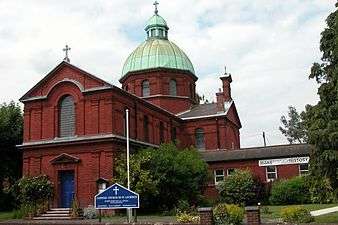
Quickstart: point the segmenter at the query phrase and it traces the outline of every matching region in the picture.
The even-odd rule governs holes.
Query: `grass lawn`
[[[0,221],[5,221],[13,218],[13,212],[0,212]]]
[[[261,206],[263,207],[267,207],[269,212],[270,213],[266,213],[264,209],[261,210],[261,217],[263,221],[268,221],[275,220],[279,218],[280,218],[280,210],[285,207],[288,207],[286,206]],[[315,216],[315,221],[319,223],[327,223],[338,222],[338,212],[334,213],[333,213],[316,217]],[[301,205],[303,206],[307,209],[311,211],[316,210],[332,207],[337,206],[337,204],[307,204],[305,205]]]
[[[336,213],[332,213],[320,216],[315,217],[315,222],[320,223],[338,223],[338,212],[334,212]]]

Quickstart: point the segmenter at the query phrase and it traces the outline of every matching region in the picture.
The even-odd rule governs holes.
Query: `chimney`
[[[223,88],[223,92],[220,88],[218,93],[216,93],[217,104],[217,108],[218,112],[223,112],[224,110],[224,102],[230,101],[232,99],[231,96],[231,89],[230,84],[232,81],[231,74],[227,75],[229,76],[224,76],[219,78],[222,80]]]
[[[219,78],[222,80],[223,88],[223,92],[225,102],[226,101],[230,101],[232,99],[231,96],[231,90],[230,83],[232,82],[232,78],[230,73],[229,76],[224,76]]]

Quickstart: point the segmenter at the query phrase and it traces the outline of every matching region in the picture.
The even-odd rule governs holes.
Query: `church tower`
[[[175,44],[168,40],[168,32],[169,28],[166,22],[158,13],[157,6],[158,2],[154,2],[155,10],[154,14],[148,21],[145,28],[146,34],[146,40],[135,49],[128,57],[124,64],[120,80],[123,89],[160,107],[175,114],[188,110],[196,103],[195,83],[198,78],[196,77],[193,65],[187,55]]]

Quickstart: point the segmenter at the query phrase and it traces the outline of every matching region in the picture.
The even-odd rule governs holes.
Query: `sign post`
[[[136,193],[117,183],[116,183],[111,186],[102,192],[97,194],[95,197],[95,208],[100,210],[105,209],[121,209],[125,208],[126,209],[139,208],[139,194]]]
[[[130,110],[126,109],[126,145],[127,163],[127,187],[129,191],[130,189],[130,175],[129,158],[129,111]],[[131,209],[129,208],[127,208],[127,218],[129,224],[131,221]]]

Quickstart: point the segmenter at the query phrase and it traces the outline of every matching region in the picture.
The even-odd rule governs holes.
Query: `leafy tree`
[[[155,210],[155,209],[168,210],[172,209],[177,206],[180,200],[185,200],[191,204],[195,204],[200,200],[202,188],[208,178],[208,169],[207,165],[201,158],[198,152],[194,148],[179,149],[172,143],[168,144],[162,144],[158,149],[150,148],[141,150],[131,155],[130,159],[131,189],[139,193],[141,200],[141,208]],[[126,172],[125,157],[122,157],[117,163],[115,177],[115,181],[126,185]]]
[[[225,180],[217,187],[220,195],[221,201],[226,203],[237,204],[241,205],[242,204],[249,204],[254,202],[257,200],[258,190],[258,184],[254,178],[249,170],[242,170],[238,169],[233,173],[229,176],[225,177]]]
[[[337,9],[326,18],[327,26],[321,34],[320,47],[322,54],[321,63],[314,63],[311,69],[310,79],[315,79],[319,85],[318,92],[320,99],[318,103],[314,106],[308,105],[306,106],[305,121],[309,143],[315,146],[311,160],[311,171],[312,175],[318,178],[325,177],[329,178],[329,180],[333,188],[337,190],[338,182],[338,161],[337,159],[338,153],[338,91],[338,25]],[[338,3],[336,3],[336,7],[338,7]]]
[[[307,141],[306,133],[304,123],[301,116],[297,111],[295,107],[291,106],[289,106],[288,119],[283,115],[280,120],[282,124],[279,128],[283,135],[285,135],[290,144],[293,144],[294,142],[303,143]]]
[[[9,197],[8,194],[4,193],[4,183],[6,187],[12,184],[21,176],[21,154],[19,150],[17,150],[16,145],[22,143],[22,137],[23,119],[21,110],[18,104],[15,104],[13,101],[8,104],[4,103],[0,105],[0,209],[8,209],[11,205],[12,201],[9,201]]]

